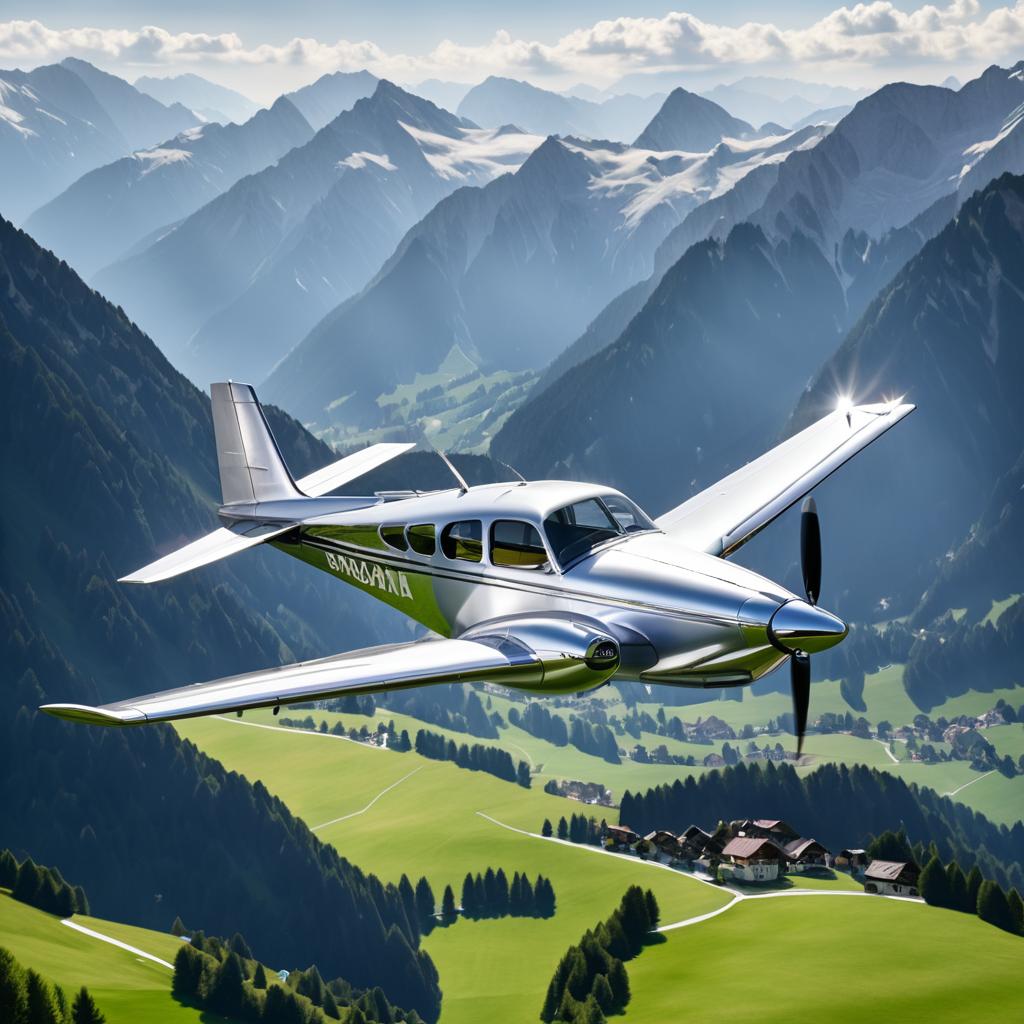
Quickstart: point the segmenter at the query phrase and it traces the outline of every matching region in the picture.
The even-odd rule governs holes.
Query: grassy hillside
[[[708,922],[667,933],[667,942],[647,949],[629,968],[633,998],[624,1017],[628,1024],[658,1024],[678,1016],[682,1007],[701,1008],[698,1019],[745,1024],[754,1017],[761,1021],[829,1020],[830,1024],[860,1024],[868,1020],[898,1020],[909,1024],[1001,1018],[1018,999],[1023,940],[985,924],[975,917],[906,902],[867,897],[838,898],[825,896],[747,900]]]
[[[491,867],[549,876],[556,890],[557,910],[554,919],[461,920],[449,929],[437,929],[423,944],[438,967],[444,997],[442,1019],[447,1024],[493,1019],[529,1021],[538,1013],[550,974],[565,948],[614,907],[640,871],[645,884],[655,891],[666,920],[706,913],[728,901],[719,889],[670,871],[644,868],[637,862],[540,840],[502,827],[481,815],[536,832],[545,816],[556,818],[579,805],[410,753],[399,755],[332,737],[240,724],[237,720],[199,719],[178,724],[179,731],[229,767],[263,783],[347,858],[394,882],[404,873],[429,876],[438,901],[447,883],[458,893],[465,873]]]
[[[0,947],[8,948],[23,966],[34,968],[49,981],[61,985],[69,998],[82,984],[86,985],[110,1024],[194,1024],[210,1024],[221,1019],[181,1005],[171,995],[171,970],[127,951],[78,932],[62,924],[60,919],[14,900],[3,890],[0,894]],[[181,941],[171,935],[76,915],[75,921],[100,933],[115,938],[171,963]]]

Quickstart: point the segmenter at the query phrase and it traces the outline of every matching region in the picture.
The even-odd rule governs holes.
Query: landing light
[[[841,395],[837,397],[836,410],[840,413],[845,415],[848,425],[851,425],[851,413],[853,406],[853,401],[851,397],[847,395]]]

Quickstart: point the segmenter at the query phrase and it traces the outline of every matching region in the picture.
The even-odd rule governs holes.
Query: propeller
[[[806,498],[801,510],[801,568],[805,593],[809,605],[816,606],[820,594],[822,561],[820,525],[814,498]],[[797,754],[801,756],[808,715],[811,677],[810,656],[804,651],[797,649],[790,658],[791,684],[796,732],[798,743]]]

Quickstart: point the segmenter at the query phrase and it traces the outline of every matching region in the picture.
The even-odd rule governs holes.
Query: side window
[[[382,539],[389,547],[401,551],[406,551],[409,547],[405,534],[405,528],[401,525],[385,525],[380,527],[380,535]]]
[[[433,555],[436,549],[435,528],[433,524],[418,524],[407,527],[406,533],[409,546],[415,552],[422,555]]]
[[[469,520],[452,523],[445,527],[441,535],[441,551],[448,559],[476,562],[482,561],[483,546],[482,539],[482,525],[480,520]]]
[[[534,526],[526,522],[510,520],[497,520],[491,526],[491,562],[495,565],[531,569],[540,568],[547,564],[548,557],[539,533]]]

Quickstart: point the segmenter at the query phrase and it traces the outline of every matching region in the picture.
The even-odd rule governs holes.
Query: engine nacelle
[[[504,685],[527,691],[549,694],[566,694],[595,689],[612,677],[620,665],[619,643],[599,624],[580,617],[567,615],[559,618],[526,616],[495,620],[473,627],[460,638],[490,645],[501,651],[514,664],[521,667],[521,672],[501,680]]]

